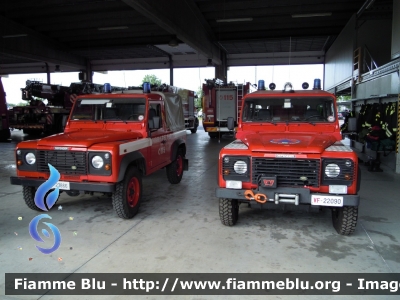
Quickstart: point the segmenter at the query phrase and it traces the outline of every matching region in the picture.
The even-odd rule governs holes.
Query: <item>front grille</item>
[[[261,177],[266,176],[277,176],[277,187],[289,186],[293,187],[308,186],[319,187],[320,160],[316,160],[302,159],[303,160],[285,159],[252,158],[252,183],[258,184]]]
[[[49,172],[48,164],[50,164],[58,170],[60,174],[79,175],[86,175],[87,171],[86,152],[54,151],[38,151],[38,171],[45,172]]]

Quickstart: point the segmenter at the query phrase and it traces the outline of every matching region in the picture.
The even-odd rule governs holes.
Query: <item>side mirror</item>
[[[161,127],[160,124],[160,118],[159,116],[155,116],[153,117],[154,129],[159,129]]]
[[[227,126],[230,131],[233,131],[234,129],[234,121],[233,117],[228,117],[227,120]]]
[[[155,116],[153,118],[148,121],[149,127],[149,129],[159,129],[160,127],[160,118],[161,117]]]
[[[350,132],[356,132],[357,130],[357,121],[356,117],[349,117],[348,120],[348,126],[347,131]]]

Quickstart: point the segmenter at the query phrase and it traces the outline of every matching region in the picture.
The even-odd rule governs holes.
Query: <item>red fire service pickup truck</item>
[[[188,169],[188,161],[185,157],[186,151],[186,132],[181,98],[178,94],[150,91],[150,86],[145,83],[144,91],[138,90],[77,96],[63,133],[53,135],[42,139],[20,142],[16,148],[17,176],[10,178],[11,184],[22,185],[24,200],[29,208],[39,210],[34,201],[35,193],[38,187],[49,178],[49,164],[59,171],[61,177],[55,187],[71,196],[77,196],[82,192],[86,193],[101,192],[111,196],[114,209],[119,217],[127,219],[133,217],[138,211],[142,195],[142,177],[165,167],[169,183],[176,184],[180,182],[184,171]],[[106,83],[105,90],[110,91]]]
[[[265,208],[271,205],[287,204],[296,205],[308,205],[315,208],[328,207],[332,210],[333,226],[339,234],[348,235],[354,232],[357,221],[359,200],[360,174],[357,156],[351,149],[341,143],[342,139],[338,122],[335,96],[322,90],[320,79],[315,79],[313,90],[308,90],[308,83],[303,83],[303,90],[293,90],[291,83],[286,83],[283,90],[275,90],[275,84],[269,84],[270,90],[265,90],[263,81],[259,82],[258,91],[245,95],[235,141],[224,147],[219,154],[218,187],[215,194],[219,199],[219,213],[222,224],[232,227],[239,220],[239,203],[246,203],[250,206]],[[234,129],[233,118],[229,118],[228,128]]]

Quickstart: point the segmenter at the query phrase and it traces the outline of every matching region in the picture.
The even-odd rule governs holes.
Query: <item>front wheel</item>
[[[126,173],[124,178],[121,182],[116,185],[116,189],[112,196],[112,203],[115,211],[120,218],[127,219],[133,218],[138,212],[140,204],[142,193],[142,178],[140,171],[135,167],[131,167]]]
[[[176,184],[180,182],[182,178],[184,166],[183,165],[184,161],[184,157],[182,149],[179,149],[176,156],[175,160],[170,163],[166,168],[167,177],[170,183],[172,184]]]
[[[23,197],[26,204],[30,209],[38,211],[43,211],[37,206],[36,205],[34,199],[35,198],[36,188],[32,186],[23,186]]]
[[[342,235],[348,235],[352,234],[355,230],[357,222],[358,214],[358,207],[356,206],[346,206],[348,207],[344,207],[336,208],[332,209],[332,220],[333,226],[337,232],[338,233]]]
[[[232,199],[220,198],[219,201],[219,213],[220,219],[222,224],[226,226],[232,226],[236,224],[238,220],[239,212],[239,205],[238,200]]]

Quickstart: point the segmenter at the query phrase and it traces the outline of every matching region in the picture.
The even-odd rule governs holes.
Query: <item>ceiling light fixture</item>
[[[215,21],[219,23],[228,22],[240,22],[249,21],[253,21],[253,18],[230,18],[228,19],[218,19]]]
[[[21,37],[25,37],[29,34],[16,34],[12,35],[7,35],[1,36],[4,38],[14,38]]]
[[[330,16],[333,14],[330,12],[324,12],[322,13],[313,13],[297,14],[291,14],[292,18],[296,18],[309,17],[317,17]]]
[[[130,27],[126,26],[117,26],[113,27],[105,27],[97,28],[97,29],[102,31],[113,30],[118,30],[127,29]]]
[[[172,38],[168,43],[169,46],[172,47],[178,47],[179,45],[178,40],[176,38]]]

